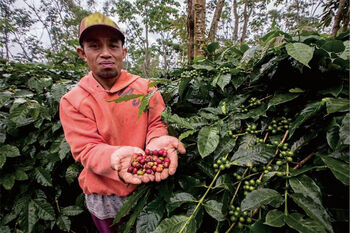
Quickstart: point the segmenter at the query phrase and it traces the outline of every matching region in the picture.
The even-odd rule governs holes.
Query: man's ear
[[[123,48],[123,58],[124,60],[127,54],[127,48]]]
[[[80,58],[86,62],[87,60],[85,53],[83,48],[78,47],[76,50]]]

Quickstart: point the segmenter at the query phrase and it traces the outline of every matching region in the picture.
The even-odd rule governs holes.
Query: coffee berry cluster
[[[217,160],[216,163],[213,164],[213,166],[215,170],[216,173],[220,168],[220,170],[229,169],[231,166],[233,164],[224,157],[222,158]]]
[[[224,67],[220,68],[220,73],[222,74],[226,74],[230,73],[230,68],[228,67]]]
[[[247,112],[248,112],[248,108],[251,107],[258,106],[256,105],[261,105],[261,101],[255,97],[253,97],[248,100],[248,104],[247,106],[243,104],[240,107],[242,113]]]
[[[145,150],[145,156],[141,153],[136,153],[132,156],[132,160],[131,165],[128,169],[127,171],[130,173],[139,175],[148,174],[153,174],[156,172],[162,172],[164,168],[168,168],[170,164],[170,160],[167,156],[167,151],[163,148],[159,150],[154,150],[152,151],[148,149]]]
[[[250,134],[256,134],[260,131],[258,130],[257,129],[257,125],[255,124],[250,124],[252,125],[248,125],[246,129],[246,132]]]
[[[234,222],[238,221],[238,226],[239,228],[243,228],[244,227],[244,223],[248,224],[252,223],[252,219],[249,215],[248,211],[241,211],[240,207],[236,207],[232,205],[229,206],[229,211],[230,219],[233,223]]]
[[[252,180],[247,181],[249,180],[244,181],[244,185],[243,188],[245,191],[244,190],[244,195],[246,195],[250,192],[254,190],[261,184],[261,180],[257,179],[258,180],[250,179]]]
[[[272,120],[271,124],[270,124],[267,129],[269,132],[270,130],[272,134],[274,134],[282,132],[290,128],[290,124],[292,120],[291,118],[282,117],[280,120]]]
[[[287,143],[279,143],[274,142],[274,145],[278,145],[277,146],[279,149],[279,157],[286,160],[286,161],[291,162],[293,161],[294,151],[293,152],[290,148],[289,150],[289,144]],[[281,165],[282,163],[283,162],[279,160],[277,164],[276,162],[277,165]]]

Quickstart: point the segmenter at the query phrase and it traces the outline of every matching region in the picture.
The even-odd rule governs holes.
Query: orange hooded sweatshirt
[[[121,181],[117,172],[111,168],[110,158],[112,153],[120,146],[134,146],[143,149],[152,138],[167,135],[167,127],[161,120],[161,112],[165,109],[165,104],[158,90],[151,98],[149,102],[149,109],[145,112],[137,120],[140,103],[140,99],[134,99],[124,102],[118,103],[105,101],[118,98],[127,94],[146,94],[152,92],[155,88],[148,88],[149,80],[145,80],[122,69],[121,75],[109,91],[104,89],[94,78],[91,72],[86,76],[81,79],[77,86],[70,91],[61,98],[60,107],[60,118],[64,131],[65,137],[70,147],[74,159],[82,164],[84,168],[79,177],[79,184],[85,194],[93,194],[126,196],[136,189],[135,185],[128,185]]]

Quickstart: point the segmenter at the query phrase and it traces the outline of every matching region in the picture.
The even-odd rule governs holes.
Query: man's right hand
[[[122,146],[114,152],[111,156],[111,166],[114,170],[118,171],[119,176],[125,183],[136,184],[147,183],[151,181],[154,181],[154,175],[149,174],[139,175],[128,173],[127,170],[131,165],[132,159],[132,155],[136,153],[142,153],[144,156],[145,152],[143,150],[137,147],[127,146]]]

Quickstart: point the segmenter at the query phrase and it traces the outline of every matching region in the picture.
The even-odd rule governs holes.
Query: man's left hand
[[[162,148],[163,148],[167,151],[170,162],[169,168],[165,169],[160,173],[155,173],[155,180],[158,182],[167,179],[168,176],[171,175],[175,174],[178,164],[178,158],[177,151],[182,154],[185,154],[186,152],[185,148],[183,143],[182,143],[175,137],[174,137],[166,135],[165,136],[161,136],[157,138],[152,139],[148,144],[145,149],[154,150],[158,150]]]

